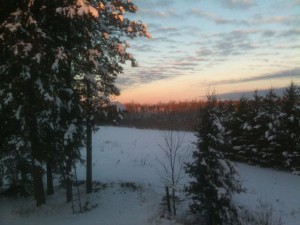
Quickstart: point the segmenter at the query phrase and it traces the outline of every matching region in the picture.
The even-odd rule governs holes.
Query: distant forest
[[[199,122],[199,114],[201,109],[206,101],[194,100],[192,101],[172,101],[165,103],[150,104],[128,103],[124,104],[126,110],[123,115],[123,119],[119,121],[119,125],[133,127],[141,128],[160,129],[179,130],[186,131],[193,131]]]

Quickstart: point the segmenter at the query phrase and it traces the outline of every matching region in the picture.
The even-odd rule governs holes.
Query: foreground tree
[[[282,165],[282,153],[278,145],[278,131],[280,126],[279,117],[281,111],[280,106],[280,99],[275,93],[273,89],[270,89],[264,98],[262,104],[262,109],[260,113],[256,116],[260,126],[263,132],[261,136],[257,136],[257,141],[259,148],[257,155],[260,160],[257,160],[261,165],[273,167],[278,167],[278,165]]]
[[[229,161],[225,159],[223,153],[219,150],[224,144],[224,129],[218,108],[217,107],[217,100],[214,95],[210,95],[206,106],[202,111],[202,122],[195,133],[198,138],[197,145],[197,150],[193,152],[194,162],[187,164],[186,171],[193,180],[186,189],[187,193],[192,197],[192,203],[190,206],[191,212],[206,219],[208,225],[240,224],[237,210],[232,200],[232,193],[239,193],[243,190],[240,183],[236,178],[236,172],[234,167]]]
[[[38,205],[45,203],[45,197],[43,184],[44,164],[48,164],[50,182],[51,172],[53,166],[66,183],[70,184],[71,169],[76,161],[80,160],[79,148],[84,145],[85,136],[83,123],[90,124],[89,120],[81,120],[87,115],[82,108],[81,97],[75,87],[76,76],[83,74],[98,81],[97,91],[89,92],[92,98],[100,93],[107,95],[119,93],[114,84],[115,79],[122,71],[122,63],[129,59],[135,66],[135,59],[126,50],[127,45],[124,41],[123,36],[133,38],[139,36],[149,36],[146,26],[140,22],[130,21],[123,17],[124,11],[135,12],[138,8],[130,1],[121,0],[115,1],[62,0],[54,1],[6,1],[1,5],[0,28],[0,102],[1,127],[14,127],[5,131],[1,145],[1,161],[5,162],[6,169],[10,162],[15,162],[14,168],[18,174],[21,170],[19,164],[29,166],[34,185],[34,194]],[[45,148],[41,148],[47,143],[53,143]],[[69,202],[71,194],[67,194]],[[69,184],[66,190],[70,190]]]
[[[126,61],[130,61],[132,66],[136,66],[136,62],[132,55],[127,52],[128,44],[125,40],[125,37],[134,38],[140,36],[150,37],[145,25],[140,22],[132,21],[124,17],[126,12],[135,13],[138,7],[130,1],[121,0],[115,1],[79,1],[71,3],[65,7],[57,8],[57,12],[66,20],[71,21],[70,34],[66,34],[68,38],[64,46],[68,46],[68,55],[72,57],[70,61],[77,76],[77,83],[81,81],[81,90],[76,89],[80,96],[83,110],[85,126],[86,142],[85,140],[86,150],[86,193],[92,192],[92,132],[99,124],[95,124],[95,114],[103,114],[102,109],[104,108],[98,107],[104,102],[108,102],[111,95],[119,95],[119,90],[115,85],[115,78],[124,71],[122,66]],[[69,45],[69,42],[73,40],[75,36],[77,43]]]
[[[228,122],[227,125],[227,129],[230,130],[230,139],[233,150],[233,155],[237,155],[239,156],[239,160],[244,161],[248,160],[252,155],[250,150],[249,152],[249,145],[252,145],[251,141],[249,144],[248,135],[249,134],[248,129],[249,111],[250,111],[249,100],[244,97],[242,97],[239,101],[235,111],[231,114],[233,114],[229,124]]]
[[[285,167],[292,168],[292,170],[299,173],[300,169],[300,135],[299,137],[300,131],[300,88],[298,87],[292,82],[288,88],[284,91],[284,95],[282,101],[282,108],[281,113],[279,117],[280,123],[278,134],[278,147],[281,154],[283,158],[283,166]]]

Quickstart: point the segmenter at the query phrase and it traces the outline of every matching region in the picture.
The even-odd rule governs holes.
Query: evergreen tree
[[[116,78],[122,71],[122,63],[129,59],[135,66],[135,60],[126,50],[127,45],[121,37],[126,36],[133,38],[139,36],[149,36],[145,25],[139,22],[131,21],[123,17],[124,11],[135,12],[138,8],[130,1],[89,1],[85,0],[29,1],[5,1],[0,7],[6,11],[0,17],[0,101],[1,99],[0,114],[2,116],[1,127],[13,127],[14,129],[5,129],[1,146],[1,161],[8,163],[14,160],[17,173],[22,170],[18,169],[19,165],[29,165],[34,185],[34,193],[38,205],[45,203],[43,181],[44,169],[43,165],[47,162],[49,171],[49,182],[51,178],[52,166],[62,176],[66,183],[70,184],[70,175],[72,167],[76,161],[80,160],[79,148],[84,145],[83,141],[85,136],[82,118],[86,115],[82,109],[81,98],[75,87],[76,76],[83,74],[98,80],[98,92],[94,91],[93,94],[101,92],[106,95],[119,93],[114,84]],[[53,143],[45,148],[46,143]]]
[[[280,121],[279,140],[278,140],[282,155],[284,160],[283,165],[285,167],[291,168],[296,171],[300,171],[300,135],[299,137],[300,131],[300,89],[292,82],[289,87],[285,90],[282,102],[282,112],[280,116]]]
[[[101,109],[96,104],[103,101],[107,101],[110,95],[118,95],[119,91],[114,82],[118,75],[122,73],[123,69],[122,65],[128,60],[131,61],[132,66],[136,66],[135,60],[131,54],[127,52],[128,44],[124,39],[125,36],[132,38],[139,36],[145,36],[150,37],[144,24],[124,18],[125,12],[136,13],[137,7],[130,1],[120,0],[122,1],[79,1],[75,4],[71,3],[62,8],[57,8],[57,11],[63,20],[67,20],[70,25],[68,31],[64,36],[63,43],[64,48],[69,58],[69,62],[72,66],[74,72],[77,76],[77,82],[81,80],[81,86],[85,86],[79,90],[79,94],[83,100],[82,103],[85,123],[86,143],[85,141],[87,151],[86,164],[87,168],[86,175],[86,193],[92,192],[92,132],[95,128],[94,117],[95,110],[99,110],[102,115]],[[71,16],[70,15],[75,8],[75,14]],[[104,98],[99,97],[104,95]]]
[[[208,221],[207,225],[237,224],[240,224],[237,210],[232,200],[232,194],[236,192],[238,193],[242,191],[239,181],[235,178],[236,172],[232,164],[227,160],[219,149],[224,143],[224,128],[220,120],[216,97],[212,95],[213,96],[208,96],[208,101],[202,112],[202,121],[197,130],[196,135],[198,139],[197,143],[197,150],[193,152],[194,162],[187,164],[186,171],[193,180],[186,189],[187,193],[192,197],[192,203],[190,206],[192,213],[206,217]]]
[[[243,97],[239,100],[236,111],[234,112],[232,116],[231,121],[229,124],[228,130],[230,130],[231,144],[232,148],[236,155],[236,159],[240,161],[246,161],[246,162],[251,158],[253,154],[249,149],[250,148],[251,148],[252,143],[248,141],[249,127],[249,123],[248,125],[250,107],[249,100],[244,97]]]
[[[45,77],[49,74],[45,71],[45,67],[50,64],[46,60],[40,65],[40,52],[45,52],[44,44],[48,38],[41,34],[39,26],[34,19],[32,7],[33,6],[24,1],[18,1],[8,14],[8,17],[1,21],[0,30],[2,42],[0,42],[1,56],[0,62],[1,88],[0,98],[2,103],[1,108],[4,120],[10,123],[6,125],[15,125],[15,130],[9,132],[6,138],[8,154],[6,158],[14,156],[20,156],[21,160],[16,160],[16,169],[20,161],[23,164],[30,165],[30,171],[33,178],[34,190],[35,197],[38,205],[45,203],[43,183],[43,171],[42,164],[45,159],[43,150],[40,147],[40,127],[39,120],[49,109],[48,99],[46,99],[44,95],[49,93],[49,82],[42,83],[41,77]],[[33,47],[33,40],[37,42]],[[41,76],[42,72],[46,73]]]
[[[253,95],[253,100],[249,100],[248,105],[249,103],[248,108],[249,108],[247,121],[245,123],[244,128],[246,132],[247,142],[247,152],[246,159],[247,157],[247,162],[252,164],[255,163],[255,164],[259,163],[260,159],[258,156],[260,151],[259,141],[258,141],[264,134],[263,126],[263,122],[261,119],[262,109],[263,99],[260,95],[259,97],[257,90],[256,90]]]
[[[222,114],[223,119],[223,123],[225,130],[225,138],[226,138],[224,146],[225,146],[224,150],[223,151],[225,155],[228,159],[235,160],[236,160],[236,153],[233,149],[232,140],[233,136],[236,135],[235,131],[234,131],[236,110],[236,102],[230,101],[228,101],[227,104],[224,105],[223,112],[223,116]]]
[[[258,155],[260,159],[260,165],[268,166],[273,167],[280,167],[282,159],[282,154],[278,146],[278,132],[280,124],[278,119],[280,114],[280,101],[279,97],[275,94],[273,89],[270,89],[263,100],[262,111],[258,116],[260,125],[263,132],[260,137],[258,137],[257,141],[260,149]]]

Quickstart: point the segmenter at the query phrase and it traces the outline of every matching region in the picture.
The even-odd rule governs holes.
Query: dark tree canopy
[[[14,173],[12,183],[22,170],[19,165],[29,167],[28,172],[24,172],[22,178],[33,177],[34,191],[38,206],[45,202],[42,179],[43,173],[43,164],[51,162],[63,179],[68,178],[72,165],[80,159],[79,148],[85,145],[85,129],[84,120],[86,111],[83,107],[82,101],[85,97],[77,88],[78,81],[90,85],[94,89],[88,94],[90,99],[96,98],[100,95],[106,96],[120,94],[114,82],[117,77],[123,70],[122,65],[128,60],[135,66],[135,60],[132,55],[127,52],[128,45],[123,37],[134,38],[140,36],[150,37],[146,26],[140,22],[132,21],[124,17],[126,12],[134,12],[138,9],[131,1],[119,0],[110,1],[78,0],[19,0],[17,1],[1,1],[0,10],[0,101],[1,128],[0,158],[4,165],[8,165],[13,162],[12,169]],[[6,166],[5,173],[12,174]]]

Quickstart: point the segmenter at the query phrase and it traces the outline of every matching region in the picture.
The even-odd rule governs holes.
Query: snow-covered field
[[[0,225],[75,225],[79,224],[92,225],[118,225],[183,224],[181,220],[169,220],[161,218],[162,212],[160,204],[164,191],[164,186],[158,174],[159,166],[157,158],[163,159],[162,152],[158,145],[162,143],[162,137],[160,132],[156,130],[143,130],[131,128],[109,127],[104,127],[94,134],[93,149],[93,179],[106,185],[103,189],[88,196],[84,195],[84,185],[80,186],[82,192],[81,197],[82,203],[89,202],[98,206],[89,211],[82,214],[72,214],[71,204],[66,204],[64,191],[58,188],[55,195],[47,198],[47,205],[37,208],[32,198],[19,198],[19,199],[0,197]],[[300,225],[300,177],[283,172],[241,164],[237,164],[240,175],[248,192],[235,197],[235,200],[245,207],[243,208],[255,215],[272,208],[273,218],[282,218],[282,225]],[[186,132],[184,145],[187,152],[186,157],[189,158],[194,147],[192,143],[195,139],[193,133]],[[79,181],[85,179],[85,167],[78,165],[77,172]],[[179,218],[186,214],[184,201],[179,208]],[[182,200],[184,195],[180,195]]]

